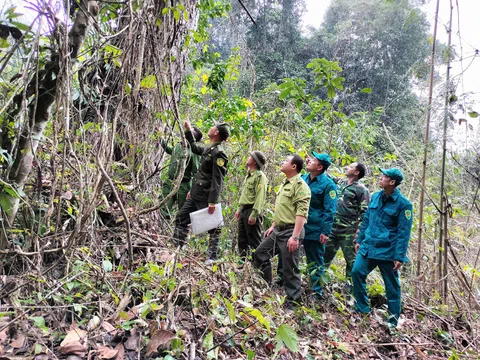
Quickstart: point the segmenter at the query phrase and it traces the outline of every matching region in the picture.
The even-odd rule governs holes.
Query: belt
[[[247,204],[245,205],[241,205],[241,208],[242,210],[249,209],[253,208],[253,204]]]
[[[285,225],[279,226],[275,226],[275,230],[276,229],[279,231],[284,231],[290,229],[294,229],[295,225],[293,224],[287,224]]]

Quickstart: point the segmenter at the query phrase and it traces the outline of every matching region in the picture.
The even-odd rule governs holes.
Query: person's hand
[[[320,234],[320,241],[322,244],[326,244],[328,242],[329,238],[329,237],[323,234]]]
[[[250,218],[248,218],[248,224],[251,225],[255,225],[256,221],[256,219]]]
[[[240,217],[240,211],[237,210],[235,213],[234,217],[236,218],[234,219],[238,221]]]
[[[394,261],[394,265],[393,269],[394,271],[398,270],[402,267],[403,263],[400,261]]]
[[[215,204],[209,204],[208,207],[208,214],[210,214],[210,215],[214,213],[216,209]]]
[[[190,191],[189,191],[186,196],[186,199],[190,199],[191,198],[190,193]]]
[[[184,123],[184,127],[186,131],[190,131],[191,129],[191,125],[189,121],[185,121]]]
[[[272,225],[271,227],[266,230],[264,235],[265,239],[267,237],[273,232],[274,228]]]
[[[355,253],[359,253],[358,252],[360,245],[359,243],[355,243],[355,248],[354,246],[355,250]]]
[[[292,237],[291,236],[288,240],[287,244],[287,248],[290,253],[292,253],[296,251],[298,249],[299,245],[299,240],[297,240]]]

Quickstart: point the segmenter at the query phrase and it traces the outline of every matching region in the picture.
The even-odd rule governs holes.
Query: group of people
[[[296,154],[287,156],[280,168],[285,177],[276,195],[274,214],[271,226],[263,233],[263,214],[266,201],[268,180],[263,171],[267,160],[261,151],[252,151],[249,156],[246,165],[247,173],[241,192],[235,218],[238,222],[238,248],[243,261],[251,259],[268,284],[273,284],[271,259],[278,254],[277,283],[284,287],[286,294],[286,307],[293,307],[301,302],[300,252],[299,248],[303,244],[306,256],[311,284],[315,295],[320,300],[322,296],[323,276],[341,247],[346,263],[346,276],[348,280],[348,292],[353,291],[356,312],[369,314],[370,310],[366,287],[367,276],[378,266],[385,284],[389,312],[388,323],[396,327],[401,311],[401,290],[398,271],[407,260],[406,256],[412,224],[412,205],[397,187],[403,182],[403,175],[398,168],[380,169],[381,174],[378,183],[381,190],[371,196],[368,190],[359,180],[365,176],[366,169],[363,164],[355,162],[346,167],[346,179],[336,183],[327,173],[331,160],[329,154],[313,152],[304,159]],[[230,133],[227,123],[212,126],[208,132],[209,145],[203,146],[197,143],[201,138],[201,131],[185,122],[185,135],[189,145],[188,151],[178,151],[179,156],[187,156],[187,165],[182,184],[192,188],[183,196],[178,193],[178,200],[182,201],[175,219],[174,241],[179,247],[184,245],[188,235],[191,212],[208,207],[208,214],[214,214],[229,162],[222,145]],[[209,230],[208,265],[218,258],[218,246],[221,228]],[[178,167],[179,162],[172,159],[171,166]],[[305,167],[306,174],[300,174]],[[191,169],[198,169],[195,174]]]

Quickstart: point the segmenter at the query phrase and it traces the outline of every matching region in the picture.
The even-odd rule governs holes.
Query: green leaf
[[[225,298],[224,300],[229,316],[231,324],[234,324],[236,321],[236,316],[235,311],[231,303],[228,299]]]
[[[213,331],[206,335],[206,337],[203,342],[203,346],[205,350],[209,350],[209,349],[213,348]],[[218,355],[218,347],[212,350],[207,353],[207,359],[217,359]]]
[[[479,117],[479,113],[475,111],[470,111],[472,112],[468,112],[468,114],[471,118],[475,118]]]
[[[131,92],[131,84],[129,83],[127,83],[125,87],[125,91],[128,96]]]
[[[173,15],[176,21],[178,22],[180,18],[180,13],[177,9],[173,9]]]
[[[46,325],[45,320],[43,317],[39,316],[34,316],[29,318],[34,321],[34,325],[43,331],[44,333],[48,333],[48,329]]]
[[[281,324],[277,330],[276,340],[283,343],[290,350],[295,353],[299,351],[298,337],[294,330],[290,326],[286,324]]]
[[[104,260],[103,263],[103,268],[105,272],[111,272],[113,269],[113,264],[108,260]]]
[[[149,75],[147,76],[141,80],[140,85],[141,88],[145,89],[149,89],[156,88],[156,80],[155,75]]]
[[[370,94],[372,93],[372,89],[370,88],[364,88],[359,92],[364,93]]]
[[[259,322],[261,324],[265,327],[268,333],[270,333],[270,325],[268,321],[266,320],[258,309],[254,309],[248,308],[245,310],[248,311],[250,315],[254,316]]]
[[[43,351],[43,346],[41,344],[37,343],[36,345],[35,343],[34,350],[34,354],[37,355],[42,353]]]
[[[11,209],[12,209],[11,198],[9,195],[3,192],[1,193],[0,194],[0,206],[1,210],[5,212],[5,214],[10,215]]]

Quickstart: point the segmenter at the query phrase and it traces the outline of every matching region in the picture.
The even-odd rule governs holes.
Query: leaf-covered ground
[[[179,252],[163,243],[169,238],[139,231],[134,231],[135,264],[133,272],[120,265],[125,257],[125,246],[113,235],[107,248],[95,244],[75,250],[61,265],[62,277],[52,281],[53,272],[41,276],[32,270],[28,277],[16,278],[7,276],[3,277],[3,290],[34,280],[1,300],[0,337],[0,359],[160,359],[268,359],[276,357],[282,359],[437,359],[478,358],[479,337],[478,312],[464,313],[429,307],[408,296],[404,299],[404,312],[396,333],[390,334],[384,322],[386,307],[381,297],[376,297],[371,317],[362,317],[352,312],[352,301],[342,291],[344,285],[335,276],[327,286],[324,299],[318,303],[310,294],[308,283],[304,283],[303,305],[293,310],[283,309],[283,288],[268,288],[249,263],[241,267],[236,258],[225,258],[212,266],[203,265],[205,241],[195,241],[193,246]]]

